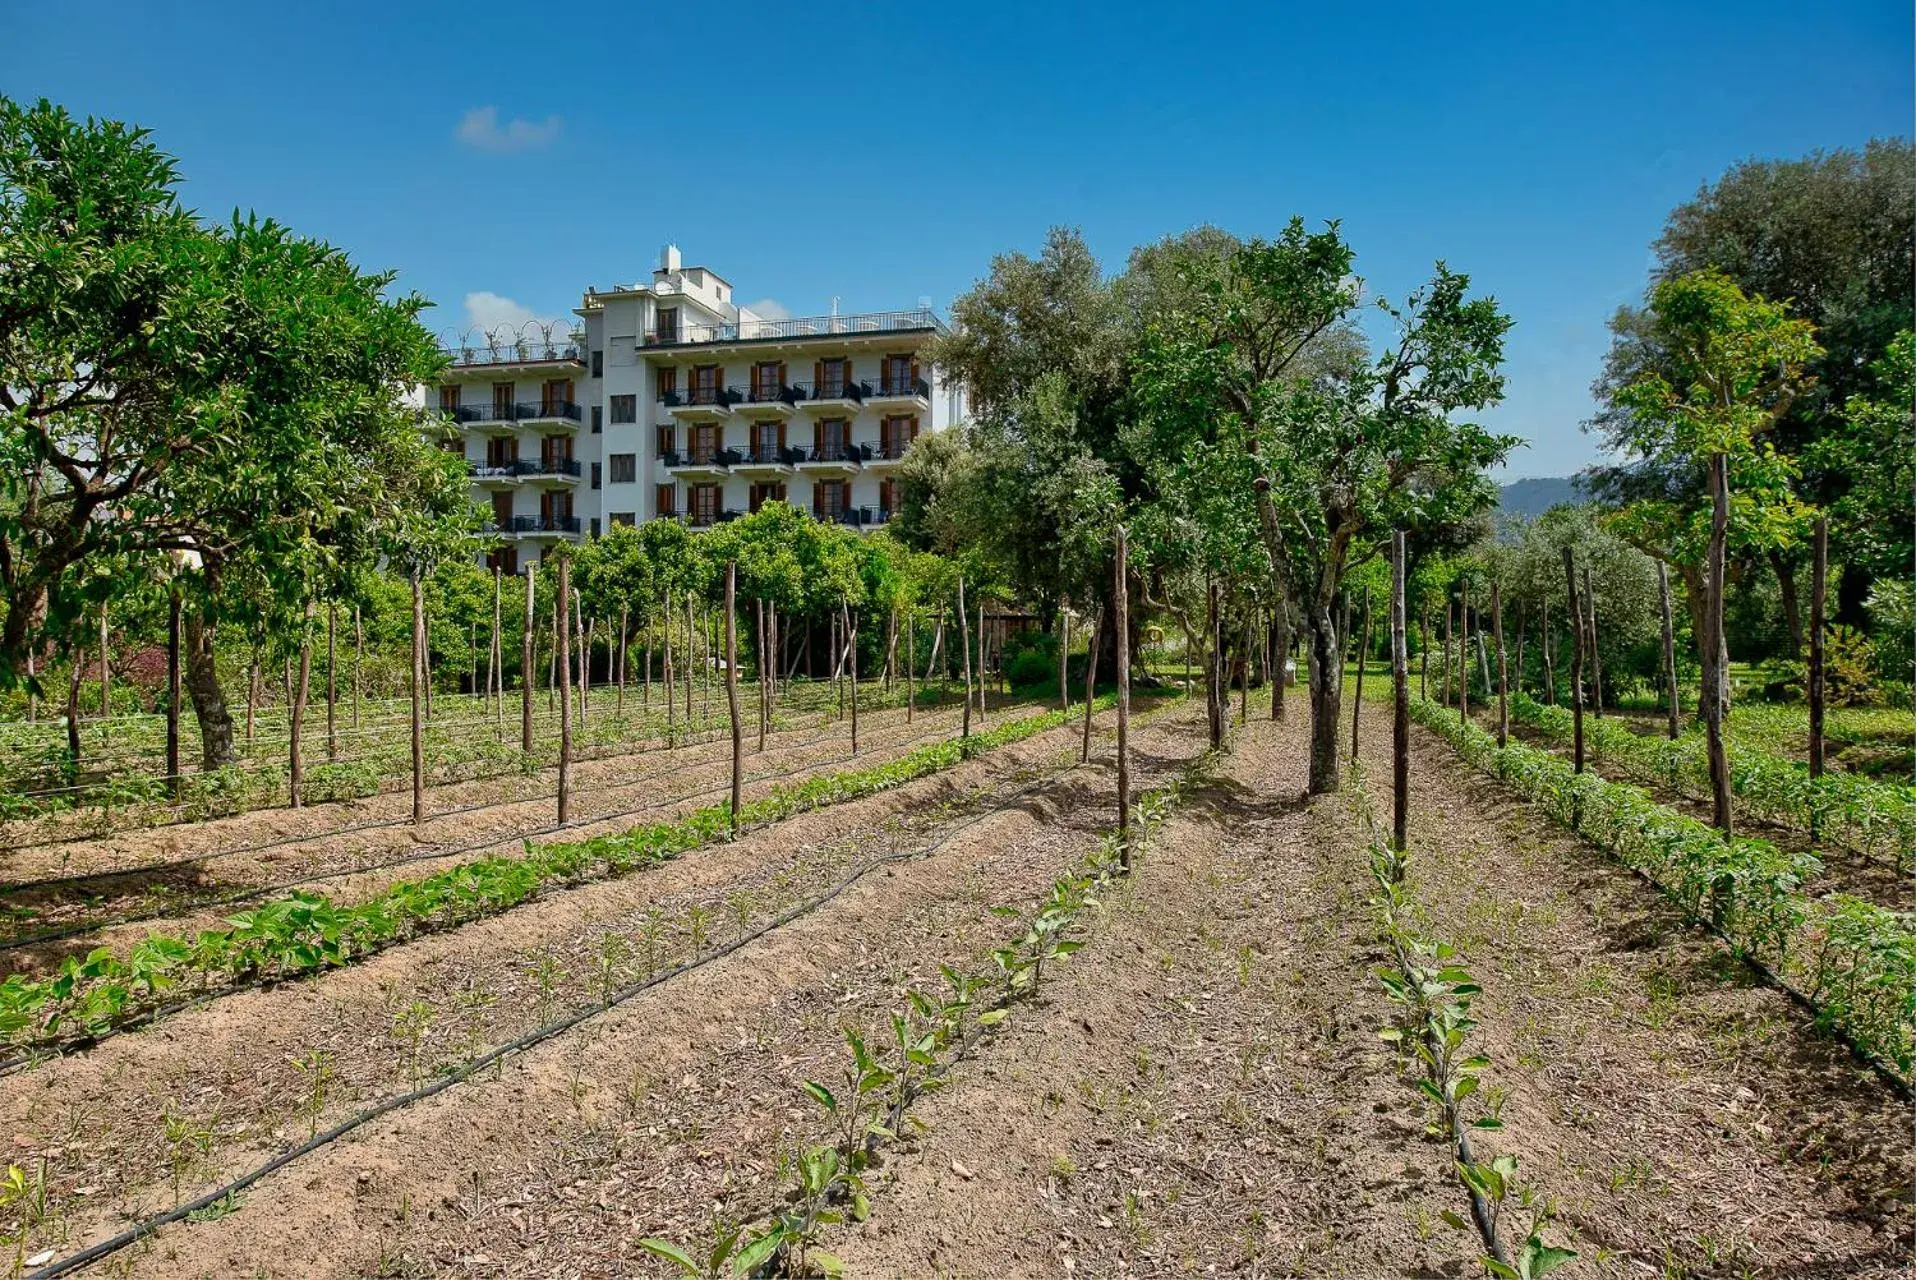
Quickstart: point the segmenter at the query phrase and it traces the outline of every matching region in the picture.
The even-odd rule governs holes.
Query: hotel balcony
[[[501,402],[439,407],[439,411],[453,422],[474,433],[484,435],[513,435],[522,424],[547,432],[577,431],[583,418],[582,406],[570,401],[511,403]]]
[[[693,528],[709,528],[719,524],[726,523],[742,518],[746,513],[738,510],[726,508],[714,511],[690,513],[686,518],[686,523]]]
[[[800,451],[788,448],[753,446],[737,453],[737,460],[730,465],[731,471],[747,479],[755,481],[775,481],[789,477],[794,473],[796,456]]]
[[[930,410],[930,387],[924,378],[887,378],[880,379],[872,385],[865,402],[870,407],[884,411],[909,410],[928,414]]]
[[[583,333],[560,333],[544,324],[532,324],[516,329],[497,329],[489,334],[468,330],[458,333],[448,331],[441,334],[441,349],[450,371],[483,370],[490,372],[522,371],[541,374],[562,373],[569,368],[584,368],[586,361]]]
[[[863,404],[870,390],[869,383],[840,379],[817,382],[802,382],[794,384],[792,388],[800,408],[822,416],[854,416]]]
[[[748,417],[764,420],[790,418],[795,412],[796,388],[791,386],[754,383],[748,387],[745,394],[736,407],[738,412]]]
[[[929,307],[905,310],[703,324],[681,323],[669,329],[646,331],[638,344],[643,348],[716,346],[743,343],[774,343],[812,340],[828,337],[854,340],[867,337],[875,339],[902,333],[945,333],[945,324]]]
[[[660,396],[660,401],[675,418],[684,422],[721,422],[731,414],[734,406],[745,398],[743,393],[736,388],[722,387],[691,387],[681,391],[669,391]]]
[[[880,445],[862,446],[870,452],[864,461],[866,467],[875,472],[889,472],[897,469],[910,447],[910,441],[901,442],[894,440]]]
[[[696,448],[685,453],[674,451],[660,451],[657,457],[662,466],[676,477],[694,481],[723,481],[729,467],[740,460],[742,455],[733,450]]]
[[[530,486],[542,488],[569,488],[577,486],[580,481],[582,470],[579,460],[568,458],[546,459],[522,459],[517,465],[525,482]]]
[[[816,518],[824,523],[832,523],[861,528],[870,528],[882,526],[888,523],[892,513],[881,507],[857,506],[830,513],[817,513]]]
[[[503,463],[469,462],[468,467],[473,484],[481,489],[496,490],[516,488],[526,473],[527,460],[515,459]]]
[[[819,448],[796,448],[788,450],[800,472],[820,478],[848,477],[858,471],[871,453],[870,446],[829,443]]]
[[[509,531],[523,538],[548,541],[580,535],[583,520],[577,516],[548,517],[542,516],[514,516]]]

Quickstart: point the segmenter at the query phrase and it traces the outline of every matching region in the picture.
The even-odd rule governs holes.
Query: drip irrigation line
[[[1645,871],[1609,854],[1600,842],[1573,823],[1560,823],[1571,835],[1605,852],[1607,859],[1620,866],[1673,905],[1686,922],[1717,940],[1732,956],[1746,965],[1763,983],[1778,991],[1809,1015],[1813,1023],[1847,1049],[1854,1058],[1880,1078],[1899,1099],[1916,1103],[1916,1085],[1902,1077],[1895,1066],[1858,1043],[1845,1029],[1822,1021],[1824,1011],[1811,997],[1780,976],[1761,959],[1737,945],[1713,922],[1691,914],[1659,883]],[[1526,803],[1543,809],[1541,802],[1528,798],[1492,773],[1478,771]],[[1585,775],[1609,782],[1599,773],[1586,769]],[[1462,756],[1447,744],[1453,755]]]
[[[180,869],[214,860],[412,824],[410,815],[351,824],[321,832],[282,837],[159,862],[139,864],[134,866],[17,882],[0,887],[0,897]],[[535,803],[550,798],[546,794],[457,806],[425,815],[428,822],[513,805]],[[620,790],[721,761],[699,761],[646,777],[599,789],[603,792]],[[829,728],[799,742],[784,744],[782,750],[804,749],[833,735]],[[650,748],[593,758],[599,760],[619,760],[655,754],[665,748]],[[722,740],[716,736],[684,745],[700,748]],[[0,943],[0,952],[22,943]],[[75,837],[82,840],[99,837]]]
[[[871,860],[821,894],[790,908],[737,938],[663,972],[625,986],[607,998],[527,1032],[484,1053],[437,1080],[369,1107],[217,1188],[161,1214],[153,1215],[113,1236],[31,1272],[26,1280],[54,1280],[128,1247],[163,1228],[235,1196],[275,1172],[382,1117],[447,1090],[512,1054],[524,1052],[571,1030],[665,983],[732,955],[771,932],[784,927],[830,904],[879,868],[932,856],[969,828],[1012,808],[1017,800],[1083,766],[1075,760],[1007,796],[1003,802],[952,827],[930,845],[888,854]]]
[[[579,763],[643,755],[687,745],[698,746],[721,740],[722,728],[714,727],[697,731],[711,735],[694,742],[688,740],[676,744],[672,742],[673,734],[645,734],[632,739],[597,745],[614,748],[576,756],[574,762]],[[188,816],[181,805],[167,806],[173,815],[165,820],[138,824],[118,832],[84,833],[10,845],[0,845],[0,854],[26,852],[103,839],[113,835],[155,830],[196,823],[208,819]],[[429,784],[435,787],[492,780],[508,776],[511,770],[475,774],[466,778],[451,778]],[[825,698],[816,705],[799,705],[789,702],[782,710],[800,716],[829,712],[829,699]],[[287,806],[276,803],[256,805],[227,814],[211,815],[216,818],[232,817]],[[902,708],[902,703],[896,706],[886,705],[882,692],[873,710],[896,710]],[[703,715],[700,723],[717,727],[721,719],[714,715]],[[634,743],[656,743],[652,746],[639,746],[631,750],[616,749],[628,741]],[[206,775],[182,773],[174,777],[182,781]],[[77,813],[82,806],[76,805],[58,812]],[[96,788],[108,785],[95,783],[82,786]],[[374,795],[401,794],[382,790]],[[167,781],[167,775],[153,775],[160,781]],[[545,740],[548,745],[557,741],[556,736]],[[347,760],[327,763],[352,763]],[[556,766],[544,765],[542,771]],[[261,776],[255,769],[251,776]],[[15,792],[11,794],[44,794]],[[927,709],[933,711],[943,709],[935,707]],[[325,741],[322,733],[317,741]]]
[[[0,1063],[0,1079],[15,1074],[50,1058],[94,1047],[108,1038],[145,1027],[163,1019],[194,1008],[203,1007],[219,999],[245,991],[269,990],[288,982],[300,981],[331,969],[345,966],[330,966],[323,969],[310,969],[291,974],[276,975],[260,980],[207,992],[166,1004],[155,1006],[137,1015],[130,1017],[99,1033],[87,1035],[60,1042],[57,1048],[50,1046],[30,1047],[19,1056]],[[490,918],[503,913],[489,912],[464,918],[436,923],[423,922],[415,932],[404,939],[397,939],[375,949],[383,951],[391,946],[402,945],[423,936],[462,926],[480,919]],[[414,855],[385,865],[455,856],[459,853],[518,842],[520,836],[509,839],[452,851]],[[751,834],[777,824],[794,814],[784,818],[768,819],[739,829],[738,835]],[[575,888],[607,877],[587,876],[552,886],[556,889]],[[1174,708],[1177,704],[1173,703],[1138,717],[1140,723]],[[932,732],[896,745],[907,746],[944,735]],[[319,879],[332,878],[321,876],[276,887],[289,887]],[[699,794],[708,795],[729,790],[729,783],[727,788],[714,788]],[[805,771],[805,766],[774,777],[781,777]],[[622,814],[588,821],[608,821],[628,815]],[[367,952],[355,957],[353,963],[373,953]],[[140,918],[127,919],[121,923],[138,923]],[[814,810],[831,805],[815,806]],[[642,808],[628,813],[643,812]],[[651,807],[670,807],[666,804]],[[908,779],[907,782],[923,779]],[[271,892],[269,889],[256,892]]]
[[[175,915],[184,910],[204,910],[229,906],[306,885],[430,860],[457,857],[599,823],[615,821],[729,792],[729,782],[656,803],[540,827],[506,836],[462,845],[440,846],[394,858],[258,886],[228,895],[173,904],[110,919],[64,926],[0,942],[0,953]],[[847,762],[855,757],[843,755],[745,779],[747,785],[780,780],[805,772]],[[694,769],[721,766],[723,760],[688,764],[672,771],[604,790],[624,790]],[[256,850],[239,849],[162,864],[152,869],[182,866]],[[887,750],[912,746],[944,735],[936,730],[884,745]],[[410,824],[410,817],[353,827],[356,832]],[[344,832],[277,842],[260,848],[336,837]],[[499,805],[484,805],[438,814],[433,818],[446,817]],[[803,748],[829,735],[822,734],[794,746]],[[138,868],[107,875],[133,875],[145,869]],[[546,796],[501,804],[536,803]]]

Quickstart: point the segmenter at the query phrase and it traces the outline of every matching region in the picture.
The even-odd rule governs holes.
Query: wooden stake
[[[1451,657],[1454,635],[1455,602],[1449,598],[1447,593],[1440,680],[1443,704],[1447,710],[1455,703],[1455,693],[1451,678]]]
[[[181,694],[181,597],[176,584],[169,592],[167,672],[168,691],[166,725],[166,771],[169,782],[169,794],[177,798],[180,789],[181,771],[179,732]],[[78,769],[77,728],[70,719],[70,743],[73,747],[73,767]],[[70,713],[78,708],[70,707]]]
[[[1577,576],[1571,548],[1566,546],[1562,548],[1562,559],[1566,576],[1568,612],[1572,622],[1572,639],[1573,643],[1570,688],[1573,718],[1574,769],[1577,774],[1585,771],[1585,750],[1583,720],[1584,707],[1583,690],[1584,639],[1581,623],[1582,615],[1578,597]]]
[[[757,689],[758,752],[762,753],[765,748],[768,712],[767,639],[767,627],[765,601],[761,599],[756,602],[755,642]]]
[[[978,652],[977,691],[979,724],[983,725],[986,712],[985,682],[986,678],[986,643],[984,603],[981,595],[977,604],[978,631],[977,636]]]
[[[731,761],[730,828],[734,839],[738,837],[742,810],[743,752],[737,679],[736,608],[736,561],[728,561],[726,572],[724,636],[726,668],[726,686],[730,723],[732,752]],[[763,722],[761,718],[761,736],[763,731]]]
[[[694,675],[696,629],[694,615],[693,593],[688,590],[685,597],[686,650],[685,669],[683,681],[685,697],[684,715],[688,736],[693,731],[695,716],[693,701],[697,681]]]
[[[562,657],[558,665],[561,684],[559,692],[560,738],[558,765],[556,820],[559,826],[567,825],[569,817],[570,770],[572,746],[571,655],[571,612],[565,605],[573,599],[570,585],[569,556],[562,550],[558,556],[555,600],[556,612],[555,647]]]
[[[1390,611],[1391,655],[1393,690],[1393,846],[1399,853],[1407,849],[1409,730],[1409,698],[1406,611],[1406,591],[1407,557],[1404,532],[1397,530],[1392,536],[1392,591]]]
[[[1827,515],[1818,515],[1814,526],[1808,683],[1809,715],[1809,775],[1817,779],[1824,774],[1826,766],[1825,722],[1827,693],[1826,650],[1826,629],[1828,526]]]
[[[1468,659],[1469,637],[1469,581],[1467,577],[1461,579],[1460,590],[1459,620],[1462,638],[1457,654],[1459,679],[1458,684],[1459,709],[1460,719],[1469,720],[1469,664]]]
[[[338,744],[336,725],[337,684],[336,679],[336,638],[337,608],[336,601],[329,601],[327,615],[327,639],[326,656],[327,676],[326,699],[326,724],[328,744],[328,760],[336,760]]]
[[[355,647],[352,686],[352,727],[356,732],[360,727],[360,705],[362,693],[363,642],[363,628],[359,605],[355,604],[353,610],[353,623]]]
[[[962,719],[961,738],[968,739],[970,734],[972,711],[971,664],[971,648],[969,630],[969,619],[964,596],[964,580],[961,575],[957,583],[958,609],[961,627],[961,646],[963,651],[964,707]]]
[[[1591,674],[1591,699],[1595,716],[1600,720],[1604,717],[1603,703],[1600,652],[1598,645],[1596,602],[1591,571],[1587,563],[1583,571],[1585,602],[1587,621],[1587,640]]]
[[[1351,757],[1353,764],[1358,760],[1360,743],[1360,722],[1365,671],[1371,638],[1372,612],[1370,594],[1366,590],[1362,637],[1357,656],[1357,667],[1353,708]]]
[[[256,649],[249,665],[249,678],[245,725],[245,735],[249,754],[254,743],[255,716],[256,708],[260,700],[262,680],[261,666]]]
[[[1508,707],[1508,677],[1502,625],[1500,583],[1493,579],[1491,590],[1491,602],[1494,640],[1497,656],[1498,717],[1497,740],[1499,748],[1507,747],[1509,718]]]
[[[674,681],[675,677],[672,646],[672,629],[674,613],[672,605],[672,593],[668,590],[665,594],[665,599],[661,627],[663,649],[662,654],[662,674],[666,704],[668,739],[669,746],[675,736],[676,696]]]
[[[1058,682],[1061,711],[1068,714],[1070,709],[1068,683],[1068,654],[1070,635],[1070,617],[1068,602],[1061,602],[1060,611],[1060,633],[1058,671]]]
[[[495,718],[495,741],[503,741],[502,608],[502,568],[495,564],[493,570],[495,592],[488,651],[487,688]]]
[[[99,668],[102,693],[101,713],[102,719],[102,746],[107,744],[110,730],[111,706],[110,634],[108,604],[102,600],[99,615]]]
[[[1084,685],[1083,716],[1080,755],[1081,763],[1088,762],[1092,730],[1093,706],[1095,695],[1095,676],[1100,635],[1099,616],[1093,613],[1087,620],[1087,660]]]
[[[1554,707],[1557,703],[1554,670],[1554,658],[1549,621],[1547,596],[1541,606],[1540,633],[1540,645],[1543,668],[1544,687],[1546,702]]]
[[[315,605],[309,600],[304,607],[298,665],[298,680],[291,720],[289,775],[289,788],[292,808],[300,808],[302,803],[303,771],[302,739],[304,715],[307,706],[312,653],[311,626]]]
[[[906,683],[906,721],[908,725],[912,723],[915,704],[915,610],[907,616],[906,630],[907,634]]]
[[[535,596],[536,590],[536,570],[529,562],[524,569],[525,587],[522,647],[521,710],[521,749],[528,758],[534,750],[534,701],[536,614]]]
[[[629,606],[622,602],[616,642],[617,654],[616,662],[617,696],[615,707],[615,716],[623,720],[627,678],[628,650]]]
[[[845,614],[845,633],[847,640],[847,660],[850,682],[850,707],[851,751],[855,757],[859,752],[858,731],[858,671],[857,634],[855,620],[846,601],[841,600],[841,606]]]
[[[1128,875],[1133,865],[1130,825],[1129,709],[1128,592],[1127,540],[1124,526],[1120,523],[1116,532],[1115,606],[1116,616],[1113,638],[1116,648],[1117,700],[1117,768],[1118,836],[1122,871]]]
[[[411,702],[410,725],[410,740],[412,775],[412,825],[417,826],[423,822],[423,779],[424,759],[422,726],[423,708],[423,677],[425,640],[425,620],[422,588],[419,571],[416,566],[410,575],[412,626],[410,696]]]
[[[1676,669],[1672,604],[1667,564],[1659,559],[1657,563],[1660,604],[1664,678],[1666,683],[1667,705],[1667,736],[1674,742],[1680,735],[1679,688]]]

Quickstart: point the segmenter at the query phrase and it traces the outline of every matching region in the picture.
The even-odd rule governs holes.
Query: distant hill
[[[1517,480],[1500,488],[1500,511],[1503,516],[1521,518],[1534,518],[1554,506],[1582,501],[1585,497],[1574,477],[1549,477]]]

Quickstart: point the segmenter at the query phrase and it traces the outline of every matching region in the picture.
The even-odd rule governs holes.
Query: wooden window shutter
[[[813,386],[815,398],[823,392],[825,380],[824,371],[824,360],[815,361]]]
[[[881,418],[880,429],[880,451],[882,456],[889,456],[891,445],[893,420],[889,417]]]
[[[813,485],[813,513],[815,518],[822,517],[823,511],[823,495],[824,481],[815,481]]]
[[[823,453],[825,440],[823,419],[814,421],[814,457]]]
[[[914,355],[910,360],[909,365],[909,374],[912,386],[914,389],[919,378],[919,361]]]
[[[910,418],[909,441],[914,441],[918,438],[919,430],[919,420],[915,415]]]
[[[785,361],[780,361],[777,366],[777,384],[776,391],[781,392],[788,383],[787,365]]]
[[[781,420],[777,426],[777,446],[781,453],[787,448],[786,437],[787,437],[786,424]]]

